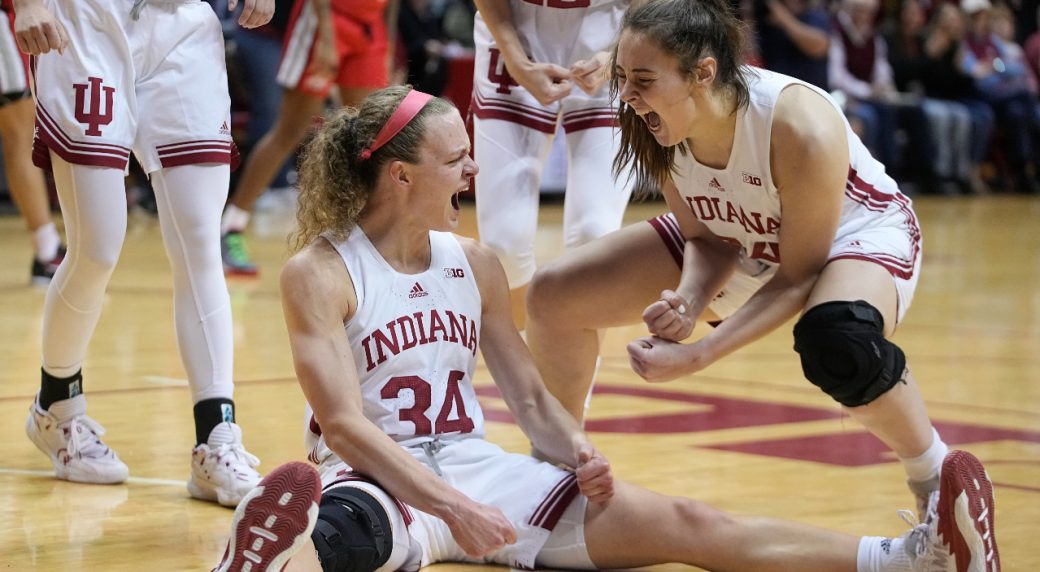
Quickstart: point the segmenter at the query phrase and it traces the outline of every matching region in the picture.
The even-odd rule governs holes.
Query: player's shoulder
[[[347,274],[345,264],[336,248],[325,238],[319,237],[291,256],[282,268],[281,279],[283,290],[287,287],[302,288],[314,288],[321,289],[331,287],[342,283],[344,278]]]
[[[497,259],[493,251],[487,246],[472,238],[457,235],[453,235],[459,244],[466,256],[472,264],[475,259],[479,260],[490,259]]]
[[[829,99],[827,95],[801,83],[794,83],[785,87],[777,97],[772,122],[773,141],[778,139],[790,143],[821,144],[830,145],[837,136],[844,136],[844,124],[840,112]]]

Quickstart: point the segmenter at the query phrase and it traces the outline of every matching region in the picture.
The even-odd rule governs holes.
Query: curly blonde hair
[[[298,226],[289,236],[291,252],[297,252],[323,233],[333,240],[343,240],[357,223],[376,185],[381,168],[392,160],[417,163],[428,117],[454,111],[455,107],[447,100],[434,98],[395,136],[366,159],[360,157],[362,150],[369,146],[411,89],[407,86],[392,86],[370,94],[358,108],[346,107],[331,114],[305,147],[299,165],[299,197],[296,217]]]

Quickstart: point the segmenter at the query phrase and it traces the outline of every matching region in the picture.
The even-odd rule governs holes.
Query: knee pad
[[[795,349],[799,354],[805,377],[842,405],[855,407],[871,403],[901,381],[906,364],[903,350],[883,337],[884,321],[880,312],[867,302],[859,300],[852,302],[842,301],[828,302],[814,307],[804,314],[794,327]]]
[[[324,572],[370,572],[376,570],[388,561],[393,549],[391,525],[388,516],[380,503],[368,493],[353,487],[337,487],[322,495],[317,522],[311,536]]]

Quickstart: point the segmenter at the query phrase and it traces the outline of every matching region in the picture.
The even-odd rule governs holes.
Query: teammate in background
[[[221,26],[208,3],[96,0],[15,0],[17,47],[34,57],[33,76],[37,129],[33,158],[38,166],[53,170],[70,249],[48,288],[44,306],[41,388],[25,422],[28,436],[52,461],[57,478],[86,483],[117,483],[127,479],[128,467],[100,439],[104,429],[86,415],[82,366],[126,232],[127,213],[123,176],[132,150],[154,185],[162,234],[173,273],[175,326],[179,348],[192,393],[196,435],[187,487],[192,496],[233,506],[261,479],[254,467],[260,462],[244,450],[232,400],[233,348],[230,302],[220,262],[219,225],[235,149],[230,134],[230,110]],[[238,23],[252,28],[268,21],[272,14],[273,0],[246,0]]]
[[[510,284],[514,321],[523,330],[525,293],[536,268],[535,247],[541,174],[558,125],[562,125],[566,137],[568,161],[563,230],[565,247],[572,248],[618,229],[632,189],[626,177],[612,178],[609,163],[618,149],[616,110],[607,89],[609,51],[628,0],[565,1],[476,0],[474,89],[473,112],[474,155],[477,163],[485,166],[475,181],[477,217],[480,240],[499,256]]]
[[[979,572],[1000,569],[993,522],[991,485],[978,461],[963,451],[947,456],[936,518],[897,538],[855,537],[779,520],[731,516],[693,500],[661,495],[614,480],[609,463],[545,386],[511,318],[506,277],[495,255],[486,247],[451,234],[459,222],[459,196],[477,173],[464,123],[451,103],[405,87],[391,87],[369,96],[360,107],[332,114],[307,148],[302,159],[296,252],[281,274],[281,293],[296,373],[313,412],[309,418],[309,456],[321,473],[302,463],[288,464],[270,474],[236,509],[230,543],[217,571],[239,570],[249,562],[257,570],[412,570],[441,561],[493,562],[520,568],[626,568],[677,561],[712,570],[943,571],[955,564]],[[478,346],[502,396],[519,425],[549,462],[507,452],[484,440],[483,415],[472,384]]]
[[[32,164],[31,153],[34,107],[27,80],[27,58],[20,53],[16,44],[13,27],[14,13],[9,0],[3,0],[0,4],[0,141],[2,141],[4,168],[11,197],[25,220],[31,236],[34,254],[30,272],[31,283],[44,286],[49,283],[65,253],[59,234],[50,214],[50,205],[44,175]]]
[[[835,102],[820,89],[785,75],[742,66],[743,28],[725,0],[654,0],[626,14],[615,57],[613,85],[621,100],[622,149],[614,164],[633,166],[638,185],[659,184],[672,213],[624,229],[561,257],[535,275],[528,298],[528,342],[547,386],[575,418],[582,419],[599,349],[598,330],[644,319],[651,335],[628,344],[631,367],[647,381],[660,382],[695,373],[802,314],[794,328],[794,345],[807,378],[841,405],[900,457],[923,520],[929,520],[938,490],[940,467],[948,449],[932,425],[902,350],[888,339],[909,307],[920,272],[921,234],[911,204],[851,130]],[[697,320],[723,321],[697,341],[686,343]]]
[[[275,177],[280,167],[304,139],[320,115],[333,86],[338,86],[340,98],[345,105],[357,105],[367,94],[388,84],[388,56],[396,28],[397,0],[297,0],[287,34],[277,80],[284,89],[280,110],[274,125],[259,141],[249,155],[221,222],[221,246],[225,272],[235,275],[257,275],[258,269],[247,251],[243,236],[256,201]]]

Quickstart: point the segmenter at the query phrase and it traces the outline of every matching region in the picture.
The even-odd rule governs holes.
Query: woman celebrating
[[[652,336],[633,341],[628,348],[632,369],[649,381],[664,381],[695,372],[772,331],[800,312],[793,334],[805,375],[896,452],[903,464],[923,519],[931,518],[940,466],[947,449],[932,426],[902,350],[889,339],[909,306],[919,275],[922,237],[910,202],[852,131],[835,102],[823,90],[790,77],[741,65],[744,29],[723,0],[656,0],[626,13],[614,59],[613,86],[621,101],[622,148],[615,161],[616,170],[631,163],[638,188],[659,185],[672,213],[625,229],[568,253],[537,274],[528,297],[528,339],[547,386],[579,420],[595,372],[599,329],[630,323],[642,316]],[[722,322],[702,339],[684,344],[697,319]]]

